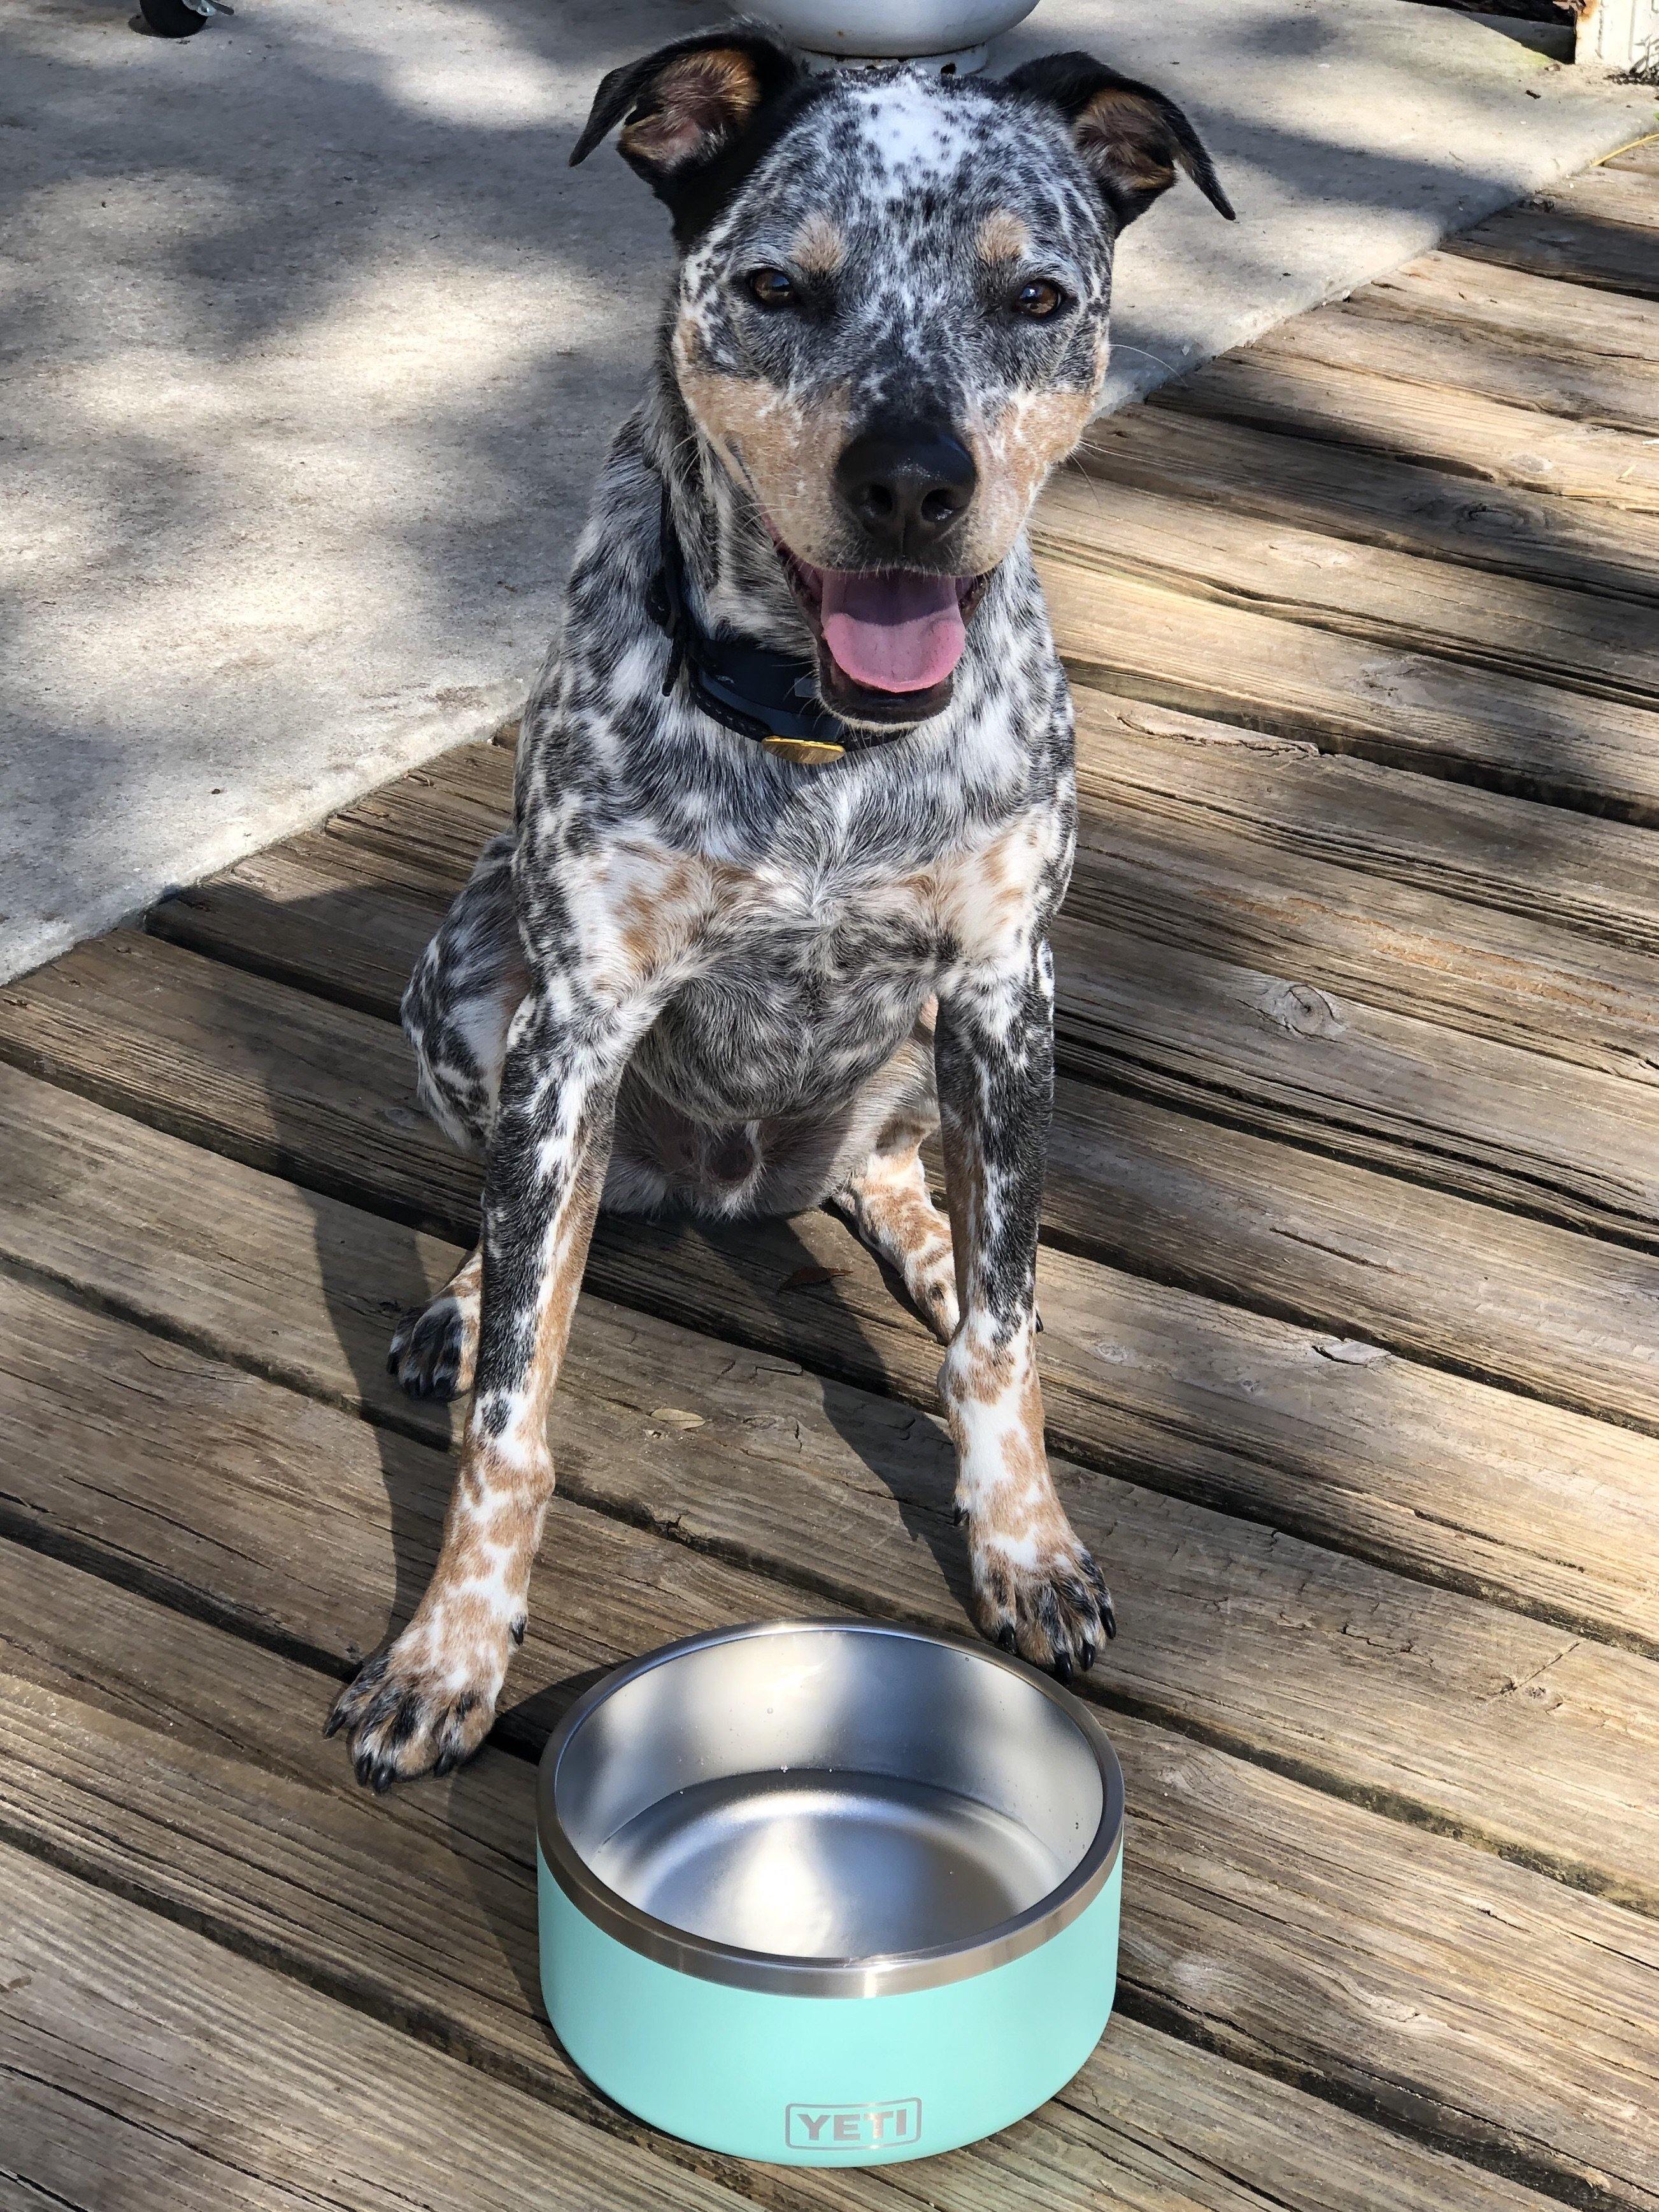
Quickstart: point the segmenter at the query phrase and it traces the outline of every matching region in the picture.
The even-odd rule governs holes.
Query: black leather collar
[[[803,764],[817,765],[909,735],[908,727],[887,733],[853,728],[827,710],[817,697],[817,669],[813,660],[725,634],[706,635],[692,616],[686,591],[684,558],[665,486],[662,505],[659,565],[647,595],[647,611],[671,639],[671,655],[661,691],[667,697],[684,678],[698,707],[730,731]]]

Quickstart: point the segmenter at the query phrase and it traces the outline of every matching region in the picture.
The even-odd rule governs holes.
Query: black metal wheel
[[[185,4],[185,0],[138,0],[141,15],[153,33],[165,38],[184,38],[194,35],[205,27],[206,18]]]

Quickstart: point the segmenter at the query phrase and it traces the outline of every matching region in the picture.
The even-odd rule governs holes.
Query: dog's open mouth
[[[987,581],[984,576],[959,577],[908,570],[847,571],[814,568],[777,542],[778,556],[817,642],[820,682],[826,703],[854,721],[914,725],[939,714],[950,701],[955,671],[967,644],[967,626]]]

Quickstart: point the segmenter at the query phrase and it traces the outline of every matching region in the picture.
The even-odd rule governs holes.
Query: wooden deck
[[[840,1607],[960,1628],[963,1571],[931,1392],[938,1352],[828,1216],[715,1237],[678,1227],[602,1229],[554,1425],[560,1471],[527,1637],[492,1746],[460,1777],[371,1801],[319,1730],[338,1681],[420,1591],[447,1488],[448,1413],[403,1398],[384,1371],[387,1332],[472,1235],[477,1178],[417,1114],[393,1009],[412,956],[509,799],[506,749],[466,748],[0,994],[0,2205],[6,2211],[496,2206],[1058,2212],[1544,2212],[1548,2204],[1659,2208],[1659,149],[1650,144],[1103,424],[1042,514],[1046,580],[1078,692],[1085,830],[1059,950],[1062,1074],[1048,1199],[1044,1349],[1060,1484],[1117,1594],[1124,1632],[1087,1682],[1122,1753],[1130,1800],[1121,2010],[1083,2074],[1042,2114],[976,2149],[873,2175],[742,2167],[649,2135],[574,2079],[540,2021],[533,1951],[532,1758],[570,1695],[616,1659],[720,1620]]]

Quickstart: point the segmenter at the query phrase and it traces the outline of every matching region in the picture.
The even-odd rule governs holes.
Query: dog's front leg
[[[490,1138],[483,1206],[482,1316],[474,1393],[438,1559],[427,1591],[404,1631],[366,1665],[335,1705],[328,1730],[347,1728],[358,1778],[377,1790],[431,1768],[443,1773],[471,1753],[489,1732],[512,1645],[524,1638],[529,1581],[555,1473],[544,1432],[549,1404],[564,1352],[609,1157],[617,1087],[638,1027],[560,981],[557,989],[532,993],[520,1007],[507,1048],[496,1119]]]
[[[974,969],[941,995],[934,1048],[961,1318],[940,1372],[940,1389],[958,1457],[957,1509],[968,1530],[975,1612],[985,1634],[1066,1679],[1089,1664],[1115,1627],[1111,1601],[1096,1563],[1073,1530],[1048,1474],[1036,1358],[1036,1257],[1054,1074],[1052,969],[1047,941],[1036,941],[1009,969]]]

